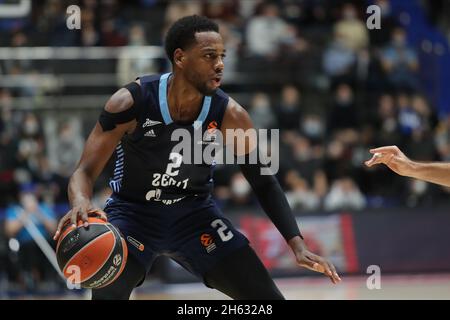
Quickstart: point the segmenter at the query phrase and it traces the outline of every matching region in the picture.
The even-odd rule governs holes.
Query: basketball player
[[[411,160],[396,146],[385,146],[369,150],[373,155],[371,159],[364,163],[369,167],[380,163],[384,164],[394,172],[400,175],[418,179],[450,187],[450,163],[429,162],[429,163],[416,162]]]
[[[234,299],[284,299],[282,295],[246,239],[218,209],[211,197],[212,179],[212,165],[185,164],[181,154],[171,151],[176,142],[171,141],[171,133],[181,127],[193,133],[195,123],[200,120],[202,133],[212,127],[223,132],[227,129],[253,129],[249,115],[240,105],[219,89],[224,67],[225,48],[217,24],[202,16],[187,16],[172,24],[165,40],[165,48],[173,67],[173,72],[161,75],[144,76],[118,90],[108,101],[87,141],[79,164],[70,181],[68,193],[71,209],[61,220],[54,238],[57,239],[65,222],[69,220],[74,224],[79,217],[87,224],[87,211],[94,209],[91,201],[94,182],[115,150],[117,163],[110,185],[114,191],[103,212],[97,209],[100,214],[122,232],[128,243],[129,255],[126,267],[120,277],[109,286],[92,291],[92,299],[128,299],[133,289],[141,283],[157,255],[167,255],[198,277],[209,287],[214,288]],[[326,274],[334,284],[341,280],[330,262],[308,250],[279,183],[273,175],[259,175],[263,164],[259,162],[255,164],[243,164],[239,166],[251,185],[263,208],[288,243],[299,265]],[[242,157],[255,150],[255,142],[247,139]]]

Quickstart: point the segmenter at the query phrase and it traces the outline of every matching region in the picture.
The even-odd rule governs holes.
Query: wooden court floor
[[[382,275],[380,284],[382,288],[369,290],[366,284],[367,277],[361,276],[342,276],[342,282],[334,286],[326,277],[307,277],[274,279],[278,286],[288,300],[450,300],[450,273],[444,274],[393,275]],[[137,300],[225,300],[230,299],[216,290],[210,289],[199,283],[175,284],[163,284],[158,282],[147,281],[144,285],[134,291],[131,298]],[[90,292],[86,290],[81,294],[69,294],[62,296],[47,296],[43,297],[33,296],[14,297],[14,299],[53,300],[90,300]]]

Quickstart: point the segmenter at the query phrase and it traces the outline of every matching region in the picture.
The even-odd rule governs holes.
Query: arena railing
[[[96,108],[104,104],[115,89],[123,85],[126,79],[131,80],[138,75],[147,73],[139,69],[124,76],[118,69],[118,64],[121,59],[138,60],[159,60],[154,72],[160,71],[160,65],[170,66],[168,63],[158,63],[166,60],[164,49],[159,46],[141,46],[137,47],[127,46],[124,47],[0,47],[0,73],[4,73],[0,78],[0,88],[19,89],[18,93],[12,99],[12,109],[31,109],[38,110],[65,109],[77,109]],[[248,75],[227,70],[223,83],[237,86],[251,83],[252,79]],[[18,69],[24,72],[9,74],[8,69],[15,65],[28,67]],[[29,88],[30,94],[21,94],[20,88]],[[270,81],[270,79],[258,79],[258,81]]]

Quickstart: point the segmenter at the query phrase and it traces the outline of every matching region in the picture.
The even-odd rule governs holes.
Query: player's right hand
[[[372,159],[365,161],[365,165],[369,167],[380,163],[384,164],[393,171],[400,175],[404,176],[408,176],[412,173],[413,169],[413,162],[396,146],[385,146],[369,150],[372,155],[373,153]]]
[[[58,224],[57,229],[53,238],[56,241],[59,237],[62,229],[69,221],[73,226],[77,226],[77,220],[81,219],[84,223],[84,227],[87,227],[89,225],[88,220],[88,214],[93,213],[97,214],[99,218],[106,222],[107,218],[105,212],[98,208],[94,208],[90,202],[88,202],[78,205],[76,205],[65,215],[61,218]]]

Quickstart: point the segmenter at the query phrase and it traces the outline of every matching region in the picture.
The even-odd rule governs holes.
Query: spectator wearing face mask
[[[34,113],[29,112],[25,114],[19,138],[18,145],[17,158],[19,162],[19,166],[23,168],[32,172],[36,172],[38,169],[38,160],[39,156],[43,153],[45,144],[42,132],[40,123],[37,117]]]
[[[323,119],[319,116],[315,114],[309,114],[304,116],[303,120],[301,122],[301,132],[314,143],[319,142],[321,142],[324,136],[325,132],[325,125]]]
[[[324,52],[322,60],[322,66],[325,73],[331,80],[332,84],[342,81],[346,81],[347,80],[351,81],[354,77],[357,58],[356,53],[350,48],[346,44],[343,36],[335,31],[333,39],[327,48]]]
[[[285,183],[288,188],[286,195],[288,202],[292,209],[297,210],[315,210],[319,208],[320,204],[320,199],[309,187],[307,181],[300,176],[296,170],[290,170],[285,177]]]
[[[357,110],[355,104],[354,97],[354,93],[351,87],[347,84],[339,84],[336,89],[335,94],[334,100],[328,121],[328,130],[330,134],[338,130],[353,128],[355,128],[358,126],[357,119]]]
[[[145,29],[139,23],[131,26],[128,32],[128,45],[122,49],[118,58],[117,71],[118,84],[128,83],[129,79],[133,79],[136,74],[151,74],[157,72],[157,60],[153,59],[148,59],[148,57],[138,58],[131,50],[148,45]]]
[[[276,113],[278,121],[278,124],[281,130],[294,130],[298,131],[302,117],[302,97],[301,93],[295,86],[291,85],[287,85],[283,87],[281,95],[281,101],[276,109]]]
[[[377,133],[376,138],[377,144],[384,145],[393,145],[401,143],[401,135],[400,128],[397,115],[397,108],[394,99],[392,95],[386,93],[386,94],[381,95],[378,101],[377,112],[376,118],[374,120],[375,126],[377,129]]]
[[[349,177],[344,177],[334,181],[330,189],[330,191],[325,198],[325,204],[324,202],[325,209],[330,211],[337,210],[360,210],[366,207],[366,201],[363,195],[354,181]]]
[[[382,53],[381,58],[381,64],[388,81],[389,85],[393,87],[397,90],[416,90],[418,87],[418,83],[417,72],[419,68],[419,64],[416,51],[407,44],[406,33],[402,28],[396,28],[392,33],[390,46],[389,44]]]
[[[80,133],[76,129],[73,124],[69,122],[64,122],[61,126],[58,133],[58,140],[56,145],[56,149],[55,168],[59,175],[63,177],[69,177],[72,173],[81,155],[83,147],[83,140]]]
[[[401,132],[403,136],[408,137],[412,135],[413,131],[417,130],[422,128],[422,122],[420,117],[416,110],[412,106],[410,97],[404,93],[399,94],[397,99],[398,103],[398,120]]]
[[[251,103],[251,107],[249,111],[250,116],[256,129],[268,129],[272,128],[276,126],[276,119],[272,110],[270,100],[268,96],[264,93],[260,92],[254,95]]]
[[[335,24],[334,28],[334,32],[342,37],[343,42],[346,47],[356,53],[357,52],[367,47],[369,43],[369,36],[367,26],[359,19],[357,10],[353,4],[347,2],[342,8],[341,15],[341,19]]]
[[[271,3],[262,3],[260,14],[253,17],[248,21],[246,32],[246,39],[248,52],[251,56],[269,58],[277,57],[280,52],[280,46],[286,39],[289,35],[288,30],[288,26],[284,20],[280,16],[278,5]]]

